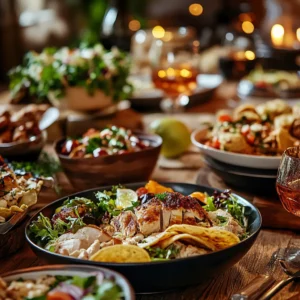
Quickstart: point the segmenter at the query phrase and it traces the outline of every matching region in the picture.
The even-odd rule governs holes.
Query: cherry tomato
[[[138,197],[142,197],[141,196],[148,193],[148,190],[144,187],[142,187],[138,189],[137,188],[136,192],[138,196]]]
[[[230,115],[221,115],[218,117],[218,121],[223,122],[232,122],[232,119]]]
[[[70,295],[63,292],[57,291],[50,291],[47,295],[47,300],[70,300],[74,299]]]
[[[93,151],[93,156],[95,157],[104,156],[108,155],[108,153],[105,149],[97,148]]]
[[[61,151],[62,154],[66,154],[67,155],[71,153],[73,149],[74,149],[80,145],[80,143],[76,140],[67,140],[64,144]]]
[[[249,133],[246,137],[247,140],[249,144],[254,144],[255,138],[255,136],[253,134]]]

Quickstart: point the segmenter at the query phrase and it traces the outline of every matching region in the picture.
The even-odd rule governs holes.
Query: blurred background
[[[172,26],[190,26],[194,28],[202,51],[214,45],[222,44],[227,32],[233,32],[251,37],[257,28],[263,28],[267,19],[273,19],[279,16],[285,8],[281,2],[285,2],[285,6],[295,6],[290,10],[297,15],[296,6],[299,14],[299,1],[286,0],[282,1],[276,0],[254,1],[226,0],[204,0],[198,1],[190,0],[64,0],[0,0],[0,72],[2,82],[6,78],[5,74],[12,67],[20,63],[24,53],[31,49],[39,51],[48,46],[78,45],[83,42],[91,45],[100,40],[108,49],[114,44],[126,50],[135,50],[131,39],[134,34],[140,30],[151,29],[159,25],[158,29]],[[140,34],[135,42],[142,43],[144,38]],[[226,38],[232,39],[232,35],[228,34]]]

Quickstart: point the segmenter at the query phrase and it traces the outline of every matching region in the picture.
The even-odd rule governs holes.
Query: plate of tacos
[[[251,247],[256,238],[261,226],[261,217],[258,211],[252,204],[228,190],[220,191],[208,187],[179,183],[158,183],[151,180],[148,182],[111,186],[83,191],[58,200],[45,207],[32,217],[26,228],[26,237],[30,245],[37,255],[52,263],[80,263],[109,267],[125,275],[138,293],[153,293],[196,284],[213,277],[226,270],[242,258]]]
[[[291,107],[284,101],[280,99],[276,99],[255,106],[251,104],[243,104],[239,106],[232,111],[219,111],[216,116],[216,121],[213,125],[205,126],[194,131],[191,137],[193,144],[199,148],[204,154],[219,161],[238,166],[261,169],[278,169],[282,153],[289,147],[299,145],[300,141],[300,110],[298,105]]]

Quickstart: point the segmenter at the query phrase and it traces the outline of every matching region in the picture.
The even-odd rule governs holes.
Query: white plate
[[[262,169],[278,169],[281,159],[281,157],[260,156],[236,153],[215,149],[204,144],[202,142],[206,137],[208,130],[207,128],[202,128],[194,131],[191,136],[192,143],[200,149],[204,154],[217,160],[225,163],[237,166],[244,167]]]

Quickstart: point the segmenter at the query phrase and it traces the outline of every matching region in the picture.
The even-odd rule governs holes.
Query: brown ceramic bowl
[[[162,139],[158,135],[154,135],[143,133],[135,133],[140,140],[149,142],[150,146],[147,148],[137,152],[104,156],[92,158],[71,158],[65,155],[61,154],[61,148],[66,139],[64,138],[56,142],[55,146],[55,150],[58,156],[64,171],[74,188],[78,190],[119,183],[128,183],[140,181],[145,181],[149,179],[158,159],[162,143]]]
[[[40,135],[35,137],[31,140],[24,141],[18,142],[4,143],[0,143],[0,155],[10,160],[22,161],[25,160],[25,161],[36,160],[39,156],[41,152],[41,151],[45,145],[47,140],[47,133],[46,131],[42,131]]]

